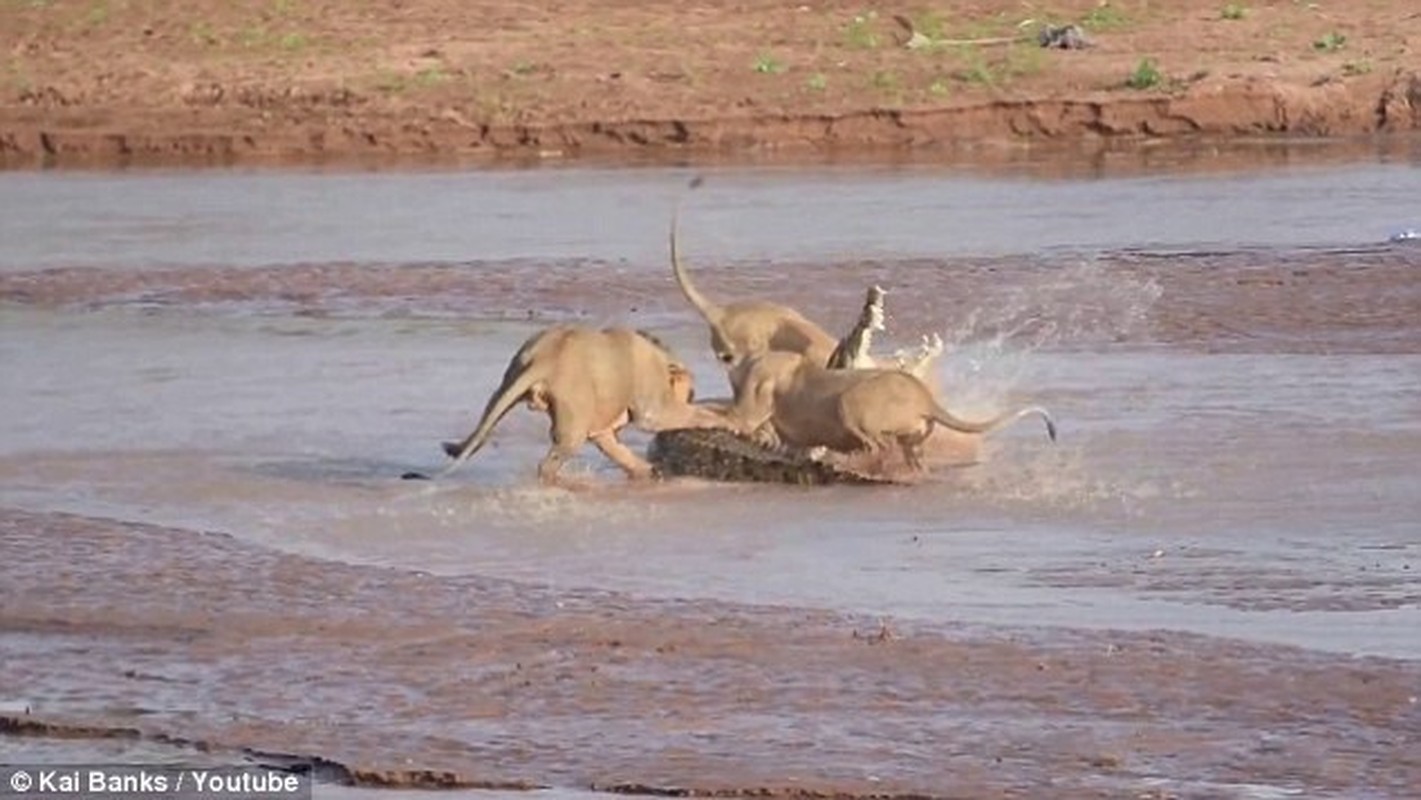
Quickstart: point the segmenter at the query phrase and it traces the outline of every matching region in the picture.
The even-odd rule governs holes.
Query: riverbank
[[[1369,796],[1401,796],[1419,771],[1415,751],[1406,746],[1416,710],[1417,663],[1323,655],[1301,650],[1170,633],[917,630],[874,619],[792,608],[697,601],[650,601],[620,595],[324,562],[244,545],[228,536],[9,509],[0,511],[0,536],[13,558],[0,565],[0,576],[20,597],[0,614],[12,650],[24,714],[0,715],[0,734],[76,740],[143,739],[214,754],[247,752],[260,763],[314,760],[327,778],[369,786],[494,788],[575,787],[631,794],[784,797],[1030,797],[1047,785],[1060,798],[1196,796],[1299,785],[1330,795],[1364,788]]]
[[[1272,137],[1365,137],[1421,131],[1421,70],[1416,69],[1419,13],[1405,0],[1331,4],[1185,2],[1173,4],[1063,0],[1026,9],[1018,2],[987,0],[950,12],[833,2],[750,10],[725,0],[671,6],[572,0],[554,6],[433,0],[397,4],[278,1],[258,3],[33,0],[0,7],[0,166],[300,162],[412,156],[465,160],[579,157],[663,158],[849,153],[880,149],[940,150],[962,154],[1042,144],[1094,146],[1127,141]],[[1035,37],[1043,25],[1078,24],[1092,46],[1073,50],[1040,48]]]

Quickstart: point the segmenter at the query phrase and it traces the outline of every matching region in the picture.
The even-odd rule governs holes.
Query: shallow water
[[[447,322],[291,321],[104,311],[57,320],[47,312],[12,310],[5,313],[7,366],[36,380],[6,382],[2,503],[230,532],[282,549],[358,563],[388,564],[446,574],[481,574],[568,586],[589,585],[651,594],[808,605],[915,619],[1189,630],[1361,653],[1421,657],[1414,576],[1421,502],[1414,489],[1420,433],[1421,357],[1038,351],[985,362],[981,385],[1008,384],[1051,407],[1063,424],[1056,447],[1025,423],[992,439],[982,464],[942,471],[929,485],[878,490],[685,485],[629,488],[591,452],[577,465],[608,485],[604,492],[575,493],[537,488],[529,479],[547,439],[537,416],[523,411],[504,423],[494,447],[441,485],[397,481],[402,472],[435,464],[437,440],[463,431],[527,326],[488,326],[475,337]],[[681,328],[669,338],[684,351],[696,346],[699,331]],[[994,398],[965,396],[961,408],[990,412]],[[969,347],[943,364],[968,373]]]
[[[257,265],[354,261],[395,263],[583,259],[643,267],[664,263],[667,214],[693,172],[687,169],[577,169],[446,173],[150,172],[129,174],[0,172],[0,192],[8,212],[0,217],[0,271],[76,265],[139,269],[161,265]],[[1411,162],[1294,168],[1283,172],[1237,172],[1209,175],[1144,174],[1090,181],[987,177],[948,167],[709,170],[707,183],[688,204],[684,234],[692,257],[741,260],[943,257],[1147,247],[1154,250],[1358,245],[1385,241],[1391,234],[1420,225],[1418,153]]]
[[[400,482],[398,474],[439,464],[438,441],[465,433],[518,343],[550,318],[651,325],[692,362],[703,397],[726,393],[699,326],[670,283],[663,256],[666,215],[687,173],[665,170],[362,175],[277,173],[0,174],[0,297],[0,409],[0,507],[81,514],[226,533],[277,551],[454,576],[505,578],[560,589],[610,589],[650,598],[706,598],[877,615],[920,630],[997,626],[1185,631],[1346,654],[1421,659],[1421,246],[1386,245],[1387,233],[1421,220],[1421,168],[1393,162],[1290,171],[1047,182],[916,170],[718,171],[686,207],[685,236],[696,273],[715,297],[754,293],[788,299],[834,326],[851,319],[867,282],[889,287],[890,348],[937,329],[950,341],[938,373],[954,411],[970,417],[1026,401],[1050,407],[1063,431],[1054,447],[1028,422],[989,438],[979,463],[941,469],[920,486],[810,489],[677,482],[630,487],[591,451],[573,467],[603,485],[593,492],[542,489],[531,478],[547,439],[544,419],[521,409],[504,421],[492,445],[446,482]]]

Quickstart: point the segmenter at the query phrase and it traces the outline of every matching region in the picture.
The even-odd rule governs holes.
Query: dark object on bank
[[[1066,49],[1083,49],[1093,45],[1082,28],[1076,25],[1054,26],[1046,25],[1038,32],[1038,43],[1043,48]]]

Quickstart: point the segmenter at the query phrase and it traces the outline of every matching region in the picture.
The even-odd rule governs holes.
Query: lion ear
[[[680,391],[683,387],[687,394],[687,403],[694,399],[694,381],[691,373],[685,365],[678,362],[673,362],[668,365],[668,389],[674,393]]]

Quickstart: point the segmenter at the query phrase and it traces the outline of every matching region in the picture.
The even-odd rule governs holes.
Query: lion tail
[[[682,293],[710,325],[717,326],[723,314],[720,308],[700,292],[691,281],[680,256],[678,245],[678,233],[680,209],[683,198],[678,198],[673,210],[669,236],[670,256],[675,279]],[[701,185],[702,179],[698,176],[690,182],[689,189],[693,190]]]
[[[438,478],[448,475],[482,448],[497,425],[503,418],[543,377],[530,358],[530,347],[524,346],[510,363],[499,388],[490,398],[475,429],[461,442],[443,442],[443,449],[454,461],[439,473]]]
[[[1054,420],[1047,410],[1038,406],[1031,406],[1004,413],[990,419],[978,422],[970,422],[955,416],[936,403],[930,418],[935,422],[958,432],[977,434],[995,431],[1027,416],[1039,416],[1045,424],[1048,437],[1054,442],[1057,438],[1057,428]]]

